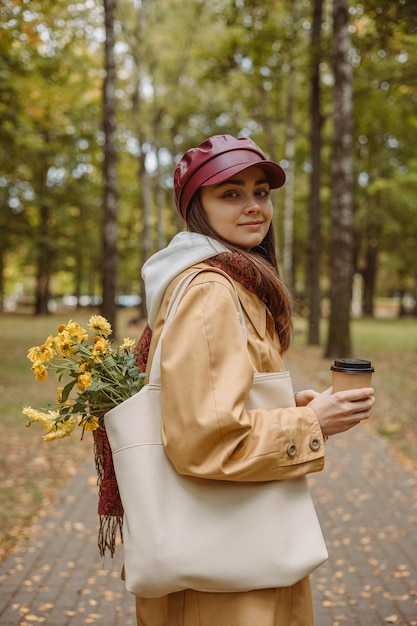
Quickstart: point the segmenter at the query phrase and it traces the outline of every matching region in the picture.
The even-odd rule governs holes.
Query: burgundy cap
[[[174,176],[175,201],[177,209],[181,215],[185,219],[188,206],[193,196],[199,187],[217,184],[252,166],[257,165],[262,168],[266,175],[271,188],[275,189],[284,185],[286,176],[284,171],[277,163],[267,160],[261,149],[249,138],[235,138],[230,135],[216,135],[207,139],[197,147],[187,151],[178,164]]]

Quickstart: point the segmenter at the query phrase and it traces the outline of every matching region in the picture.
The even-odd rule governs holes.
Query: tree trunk
[[[350,320],[351,293],[353,273],[353,233],[352,168],[351,160],[352,152],[352,72],[349,60],[350,39],[348,28],[348,0],[333,0],[333,60],[335,84],[334,89],[334,131],[332,161],[331,207],[330,250],[330,316],[326,357],[349,357],[351,353]]]
[[[139,173],[140,183],[140,200],[142,225],[141,240],[142,264],[152,255],[152,244],[150,232],[151,197],[150,179],[145,168],[145,155],[143,154],[140,158],[140,169]],[[140,307],[140,314],[142,318],[146,318],[146,304],[144,296],[145,294],[145,286],[141,277],[141,287],[142,301]]]
[[[144,151],[144,144],[147,143],[145,125],[142,121],[142,104],[141,87],[143,71],[143,58],[145,54],[143,42],[147,27],[149,4],[147,0],[142,0],[138,6],[135,27],[132,31],[128,31],[128,24],[123,24],[131,43],[131,52],[135,65],[135,83],[132,95],[132,108],[133,116],[136,121],[136,135],[140,150],[137,165],[137,174],[139,185],[139,200],[141,227],[138,244],[141,267],[151,254],[152,247],[150,222],[151,218],[151,195],[150,180],[145,167],[146,155]],[[139,279],[140,285],[141,303],[139,307],[139,316],[144,319],[147,314],[145,296],[145,286],[141,275]]]
[[[365,266],[362,273],[363,279],[363,314],[370,317],[374,317],[374,300],[375,294],[379,247],[377,238],[370,238],[367,242],[367,246],[365,258]]]
[[[49,219],[49,210],[44,203],[40,208],[40,220],[38,228],[37,245],[37,266],[36,277],[35,300],[35,315],[43,315],[48,314],[48,304],[50,293],[50,258],[48,225]]]
[[[103,248],[102,306],[101,311],[111,324],[113,329],[113,334],[116,334],[116,306],[115,302],[117,278],[117,267],[118,255],[117,250],[118,228],[117,216],[118,208],[117,163],[117,158],[115,142],[116,122],[115,116],[116,100],[115,96],[116,82],[116,73],[114,53],[114,14],[117,0],[104,0],[105,18],[105,68],[106,74],[103,87],[103,126],[105,142],[104,147],[104,162],[103,173],[104,183]]]
[[[294,292],[295,283],[293,261],[294,227],[293,229],[294,197],[295,157],[295,135],[294,112],[294,93],[296,69],[296,46],[294,46],[294,50],[289,59],[289,69],[287,89],[286,115],[285,126],[286,130],[285,145],[285,159],[287,162],[286,172],[287,176],[286,184],[284,188],[283,231],[283,250],[282,254],[283,266],[283,278],[290,292]],[[298,0],[294,0],[292,6],[292,23],[297,24],[298,8]]]
[[[166,195],[164,189],[160,183],[161,177],[159,173],[159,159],[158,161],[158,169],[156,193],[157,215],[157,244],[158,250],[162,249],[168,244],[167,237],[166,222],[167,218],[166,215]]]
[[[291,79],[288,86],[287,99],[286,124],[285,157],[287,163],[286,172],[286,184],[284,188],[285,193],[284,197],[283,240],[283,275],[284,281],[292,294],[294,290],[293,250],[293,241],[294,237],[293,228],[294,196],[295,142],[295,133],[293,111],[293,100],[294,102],[293,87],[294,83]]]
[[[413,317],[417,317],[417,276],[415,276],[414,279],[414,299],[415,303],[413,309],[412,308],[412,313]]]
[[[310,181],[308,252],[306,274],[306,294],[309,307],[308,345],[320,345],[320,339],[321,295],[320,288],[321,246],[321,217],[320,194],[321,168],[321,147],[322,143],[321,136],[322,120],[321,107],[320,72],[319,68],[321,56],[321,31],[323,0],[314,0],[312,32],[311,44],[312,48],[311,93],[311,155],[312,169]]]
[[[157,168],[156,173],[156,181],[154,190],[156,209],[157,244],[157,250],[163,249],[167,244],[165,199],[165,193],[162,184],[160,157],[159,151],[160,145],[158,134],[158,130],[162,117],[162,112],[158,111],[153,121],[153,137],[155,148]]]
[[[8,240],[7,217],[6,199],[5,194],[0,194],[0,311],[2,311],[4,307],[5,291],[5,263],[6,245]]]

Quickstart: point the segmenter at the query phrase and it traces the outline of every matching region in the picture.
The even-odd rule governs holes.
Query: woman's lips
[[[262,225],[264,223],[261,221],[252,221],[250,222],[242,223],[241,226],[249,228],[256,228]]]

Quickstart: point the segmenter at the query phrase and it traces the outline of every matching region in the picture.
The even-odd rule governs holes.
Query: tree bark
[[[52,244],[53,241],[50,230],[50,211],[46,188],[47,186],[47,175],[49,167],[49,160],[46,155],[49,151],[50,137],[48,132],[43,131],[42,136],[46,149],[46,153],[40,158],[39,162],[37,195],[39,204],[38,209],[38,221],[35,239],[36,243],[36,275],[35,298],[35,315],[45,315],[49,313],[48,304],[50,297],[50,280],[51,266]]]
[[[286,180],[284,200],[283,219],[283,272],[284,280],[290,292],[293,293],[294,289],[293,247],[294,234],[293,230],[294,198],[295,143],[295,132],[293,112],[293,103],[294,99],[293,90],[293,81],[290,79],[288,88],[287,99],[286,124],[285,157],[287,162],[286,175]]]
[[[116,5],[116,0],[104,0],[105,18],[105,78],[103,88],[103,115],[104,145],[104,165],[103,169],[104,187],[103,216],[103,266],[102,289],[103,300],[101,309],[103,314],[112,325],[113,334],[116,334],[116,306],[115,302],[117,279],[117,268],[118,254],[117,250],[118,228],[117,214],[118,210],[117,158],[115,142],[116,120],[115,114],[116,104],[115,90],[116,86],[116,71],[114,53],[114,16]]]
[[[141,240],[142,264],[152,255],[152,245],[150,229],[151,201],[151,194],[150,179],[145,168],[145,156],[143,153],[139,159],[140,198],[141,206],[141,213],[142,225]],[[145,286],[142,277],[140,278],[142,299],[140,307],[140,314],[142,318],[146,318],[147,311],[145,297]]]
[[[353,223],[352,179],[352,70],[349,61],[350,38],[348,28],[348,0],[333,0],[333,62],[335,83],[334,90],[334,131],[332,161],[330,250],[330,315],[326,357],[347,357],[351,356],[350,312],[353,271]]]
[[[147,0],[142,0],[138,7],[134,29],[130,31],[127,24],[124,24],[125,31],[130,41],[131,52],[135,65],[135,83],[132,98],[132,110],[136,125],[136,135],[140,151],[137,164],[137,175],[139,183],[139,191],[138,200],[140,211],[141,228],[139,241],[140,261],[141,266],[149,257],[152,251],[151,228],[151,218],[152,196],[151,183],[145,167],[146,155],[144,151],[144,143],[152,144],[146,135],[145,125],[142,121],[143,116],[142,107],[142,98],[141,94],[145,51],[144,46],[144,36],[147,26],[149,6]],[[139,314],[142,319],[146,318],[147,313],[145,297],[145,286],[141,275],[139,278],[141,298],[141,303],[139,307]]]
[[[309,308],[308,345],[320,345],[321,298],[320,283],[321,253],[321,216],[320,193],[321,171],[321,148],[322,144],[321,131],[322,126],[321,103],[320,74],[321,46],[321,29],[323,5],[323,0],[314,0],[311,43],[312,47],[311,88],[311,154],[312,170],[310,180],[308,250],[306,274],[306,295]]]
[[[44,315],[49,313],[48,307],[48,303],[50,295],[50,261],[49,238],[49,230],[48,226],[49,218],[49,211],[46,205],[42,204],[39,209],[40,221],[38,229],[37,248],[37,268],[36,277],[35,300],[35,315]]]
[[[283,250],[282,254],[283,264],[283,274],[284,280],[290,292],[294,293],[295,283],[293,258],[294,230],[293,224],[294,218],[294,190],[295,168],[295,153],[296,149],[295,138],[294,105],[294,95],[296,70],[296,47],[294,44],[294,48],[289,58],[288,63],[289,67],[288,74],[285,126],[285,159],[287,163],[286,173],[287,177],[284,189],[283,226]],[[292,23],[296,25],[298,14],[298,0],[293,0],[291,13]],[[296,40],[296,35],[294,30],[294,43]]]
[[[6,266],[5,261],[6,248],[8,241],[8,232],[6,214],[7,216],[6,198],[6,194],[0,192],[0,311],[2,311],[4,307],[5,291],[5,270]]]
[[[374,316],[374,303],[379,251],[378,238],[377,237],[368,239],[365,257],[365,266],[362,273],[363,279],[363,313],[365,316],[372,317]]]

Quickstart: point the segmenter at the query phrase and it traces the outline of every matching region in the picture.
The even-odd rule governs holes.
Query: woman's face
[[[218,184],[201,188],[201,203],[211,226],[221,237],[232,244],[248,249],[258,246],[264,239],[270,226],[273,212],[273,208],[270,196],[270,186],[262,169],[257,166],[253,166]]]

